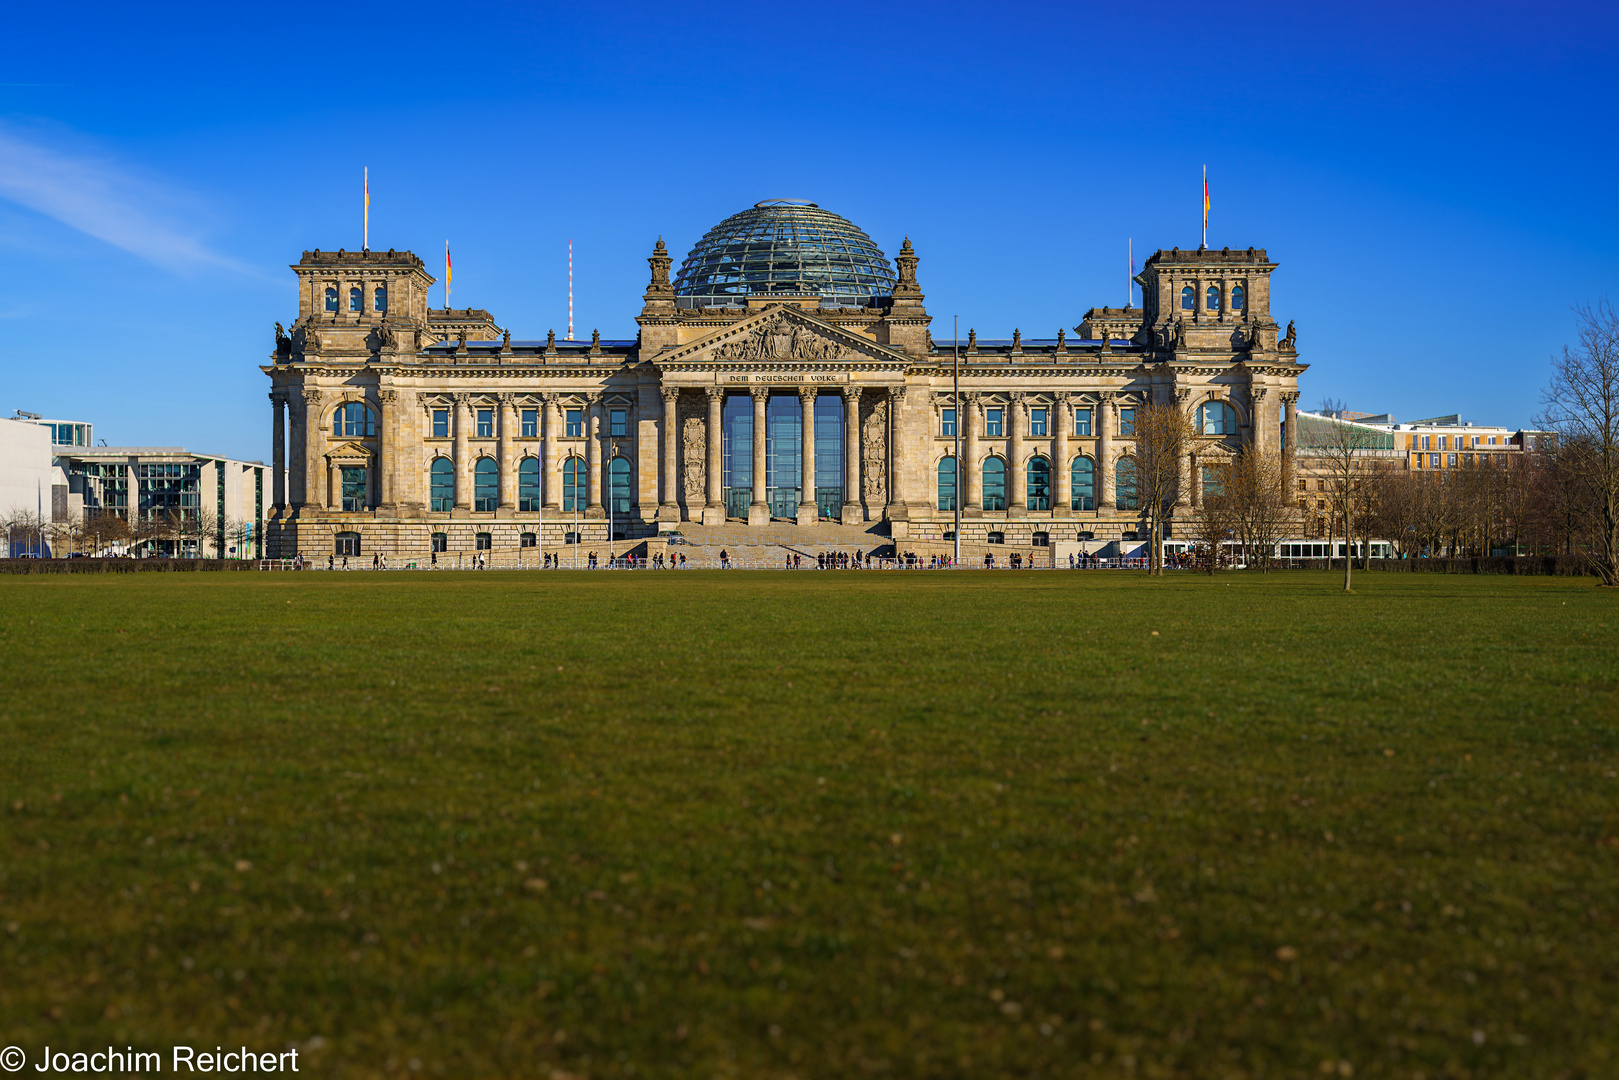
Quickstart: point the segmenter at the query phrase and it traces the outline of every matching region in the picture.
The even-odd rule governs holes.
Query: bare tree
[[[1147,514],[1149,530],[1149,573],[1159,575],[1163,573],[1162,544],[1164,519],[1176,500],[1183,483],[1194,434],[1193,424],[1184,410],[1175,404],[1150,403],[1136,410],[1134,436],[1135,483],[1142,510]]]
[[[1346,541],[1346,554],[1344,570],[1344,591],[1350,591],[1352,583],[1352,558],[1348,557],[1353,535],[1354,487],[1364,472],[1371,453],[1388,437],[1376,429],[1342,420],[1341,415],[1347,407],[1340,401],[1328,399],[1322,402],[1319,418],[1300,416],[1301,437],[1298,441],[1300,452],[1316,460],[1319,469],[1329,477],[1332,488],[1332,511]]]
[[[1263,451],[1249,444],[1232,461],[1223,473],[1224,493],[1231,503],[1234,528],[1241,540],[1246,564],[1266,573],[1273,565],[1277,547],[1296,515],[1282,486],[1285,464],[1280,453]]]
[[[1567,455],[1567,462],[1579,486],[1583,487],[1591,510],[1587,525],[1591,540],[1591,557],[1603,586],[1619,586],[1619,314],[1606,298],[1594,306],[1577,306],[1577,343],[1552,359],[1552,379],[1543,395],[1542,426],[1557,433],[1560,447],[1579,448],[1584,452]]]

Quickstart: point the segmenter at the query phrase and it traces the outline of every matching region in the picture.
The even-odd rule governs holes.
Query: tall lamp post
[[[960,405],[959,366],[959,316],[953,316],[953,405],[955,421],[953,426],[954,440],[954,493],[953,497],[954,519],[954,550],[952,568],[959,568],[961,559],[961,527],[963,478],[961,464],[961,430],[963,422],[963,415]]]

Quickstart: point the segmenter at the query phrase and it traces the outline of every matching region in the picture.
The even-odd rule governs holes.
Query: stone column
[[[1280,395],[1285,409],[1285,440],[1283,450],[1283,495],[1290,504],[1295,496],[1295,462],[1297,442],[1297,413],[1296,404],[1299,394],[1294,390]]]
[[[397,434],[395,430],[398,421],[397,392],[389,388],[378,390],[378,412],[380,461],[376,462],[378,501],[380,505],[392,508],[396,500],[395,485]]]
[[[279,510],[286,505],[286,479],[284,465],[286,457],[285,395],[279,391],[272,391],[269,395],[273,411],[272,460],[272,505]]]
[[[1071,513],[1072,493],[1069,437],[1071,433],[1073,414],[1073,403],[1067,396],[1059,394],[1054,399],[1052,421],[1053,446],[1052,461],[1054,486],[1053,509],[1055,516],[1065,516]]]
[[[1114,396],[1113,392],[1101,392],[1098,396],[1094,419],[1097,442],[1097,487],[1098,491],[1097,508],[1099,512],[1116,512],[1115,474],[1112,453],[1113,409]]]
[[[887,512],[890,520],[908,520],[911,497],[911,487],[905,452],[904,403],[907,388],[903,385],[889,388],[890,408],[890,423],[887,444],[888,456],[889,504]]]
[[[861,446],[859,414],[860,398],[860,387],[850,386],[843,389],[844,415],[844,495],[841,517],[842,524],[850,525],[862,523],[864,519],[861,502]]]
[[[503,392],[498,395],[497,465],[499,470],[498,479],[498,508],[503,511],[514,511],[516,506],[516,465],[513,453],[513,435],[516,418],[514,412],[514,399],[511,393]]]
[[[965,493],[962,505],[964,516],[982,516],[982,476],[979,452],[979,439],[981,423],[981,412],[977,393],[963,394],[964,417],[958,418],[958,422],[965,422],[963,445],[964,462],[958,463],[958,497]]]
[[[322,450],[324,442],[321,423],[322,395],[319,391],[305,389],[302,394],[304,404],[302,461],[303,481],[303,502],[314,509],[323,504],[319,491],[322,481]]]
[[[1022,394],[1014,393],[1009,396],[1006,419],[1008,438],[1008,468],[1010,487],[1010,498],[1008,504],[1008,517],[1019,517],[1027,515],[1027,474],[1023,456],[1023,418],[1024,404]]]
[[[327,508],[331,510],[341,510],[341,471],[336,464],[328,459],[326,472],[328,479]]]
[[[797,514],[797,522],[801,525],[815,525],[818,520],[818,508],[815,489],[816,478],[815,459],[815,407],[818,394],[815,388],[801,387],[798,391],[801,408],[801,491]]]
[[[725,510],[723,500],[723,412],[725,393],[720,387],[710,387],[705,389],[708,405],[708,414],[705,433],[706,443],[706,505],[702,514],[703,524],[719,525],[725,522]]]
[[[677,415],[678,389],[664,386],[661,391],[663,406],[662,420],[661,461],[662,489],[659,520],[679,521],[678,497],[678,419]]]
[[[542,495],[544,511],[555,516],[560,514],[560,501],[561,485],[560,468],[561,410],[555,393],[541,394],[543,427],[541,452],[543,459]]]
[[[469,460],[468,435],[471,424],[470,397],[465,393],[452,394],[453,408],[452,450],[455,482],[453,506],[455,510],[470,510],[472,506],[471,464]]]
[[[1197,452],[1188,452],[1187,462],[1187,471],[1189,491],[1186,493],[1190,506],[1195,509],[1201,507],[1202,485],[1202,479]]]
[[[1195,477],[1188,464],[1182,467],[1181,474],[1177,479],[1173,505],[1179,509],[1189,509],[1192,504],[1191,486]],[[1182,412],[1190,426],[1193,419],[1193,412],[1190,405],[1193,395],[1192,389],[1187,387],[1171,388],[1171,399],[1175,407]],[[1195,460],[1195,455],[1188,458],[1188,462]]]
[[[766,467],[767,463],[766,420],[766,409],[769,393],[768,389],[755,387],[751,391],[753,411],[752,454],[752,496],[749,511],[749,525],[768,525],[770,516],[766,496]]]
[[[599,407],[599,396],[593,394],[587,401],[585,415],[587,490],[587,503],[585,516],[595,518],[606,517],[601,498],[601,478],[602,464]]]

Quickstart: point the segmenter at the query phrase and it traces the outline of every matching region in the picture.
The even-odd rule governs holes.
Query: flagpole
[[[1133,299],[1133,237],[1127,239],[1128,264],[1127,279],[1127,301],[1125,307],[1129,308]]]
[[[1200,248],[1207,249],[1207,231],[1209,203],[1206,170],[1206,163],[1203,167],[1203,175],[1202,179],[1203,187],[1202,243]]]
[[[953,539],[954,545],[952,569],[961,568],[961,522],[963,487],[964,480],[961,455],[961,431],[964,418],[961,408],[959,378],[959,316],[953,316],[953,403],[955,421],[954,426],[954,504]]]
[[[364,210],[363,251],[369,251],[369,198],[368,165],[364,170]]]
[[[451,263],[449,241],[446,239],[445,250],[446,255],[445,266],[445,307],[447,311],[450,306],[451,276]]]

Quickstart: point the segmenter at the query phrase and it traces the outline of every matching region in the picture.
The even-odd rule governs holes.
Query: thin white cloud
[[[210,250],[202,240],[177,223],[186,217],[186,197],[142,176],[108,156],[65,145],[67,140],[53,140],[0,123],[0,196],[138,257],[171,270],[225,267],[243,269],[233,260]]]

